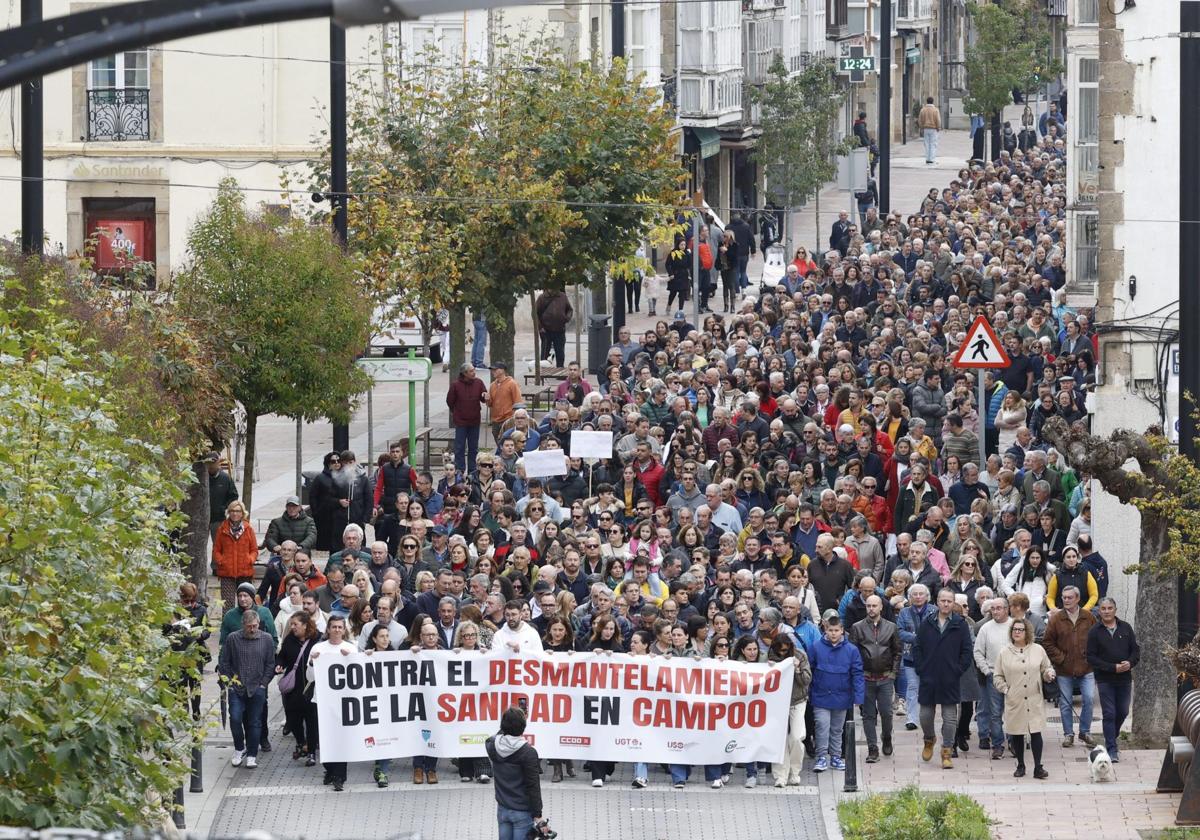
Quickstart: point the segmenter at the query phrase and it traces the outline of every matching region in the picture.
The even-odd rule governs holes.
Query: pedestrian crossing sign
[[[984,315],[979,315],[971,325],[952,362],[956,368],[1006,368],[1011,365],[1011,361],[994,330]]]

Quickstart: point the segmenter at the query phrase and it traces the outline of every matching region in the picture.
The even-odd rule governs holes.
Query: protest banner
[[[521,458],[524,467],[526,478],[537,478],[561,476],[567,473],[566,453],[560,449],[551,449],[547,450],[527,452]]]
[[[570,440],[570,457],[575,458],[611,458],[613,454],[613,433],[609,431],[583,431],[577,430],[572,432]]]
[[[314,663],[322,761],[364,761],[422,755],[433,757],[484,757],[486,739],[497,732],[503,711],[524,701],[530,718],[525,735],[543,758],[695,764],[760,761],[782,762],[795,661],[764,665],[717,660],[586,653],[515,654],[510,652],[405,651],[320,657]]]

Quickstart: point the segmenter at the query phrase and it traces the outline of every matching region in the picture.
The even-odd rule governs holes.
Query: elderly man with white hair
[[[976,667],[985,681],[983,698],[977,705],[977,727],[979,734],[979,747],[982,752],[991,749],[993,760],[1002,759],[1004,752],[1003,713],[1004,697],[994,686],[993,673],[1001,651],[1009,644],[1009,630],[1012,624],[1007,598],[993,597],[984,604],[988,617],[977,626],[973,652]]]

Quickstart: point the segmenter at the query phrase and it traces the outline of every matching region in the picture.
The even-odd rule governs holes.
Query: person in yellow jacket
[[[1061,594],[1066,587],[1074,586],[1086,595],[1081,609],[1090,611],[1098,602],[1099,592],[1096,580],[1089,570],[1082,564],[1081,554],[1075,546],[1066,546],[1061,553],[1062,562],[1047,583],[1047,604],[1050,609],[1062,609]]]

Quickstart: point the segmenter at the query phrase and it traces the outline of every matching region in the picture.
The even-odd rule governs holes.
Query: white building
[[[1180,219],[1180,1],[1137,7],[1127,0],[1107,4],[1096,0],[1069,0],[1067,129],[1071,161],[1069,227],[1071,287],[1081,298],[1095,290],[1098,321],[1110,324],[1100,339],[1093,431],[1103,436],[1118,427],[1140,431],[1155,423],[1171,429],[1179,412],[1178,378],[1172,383],[1170,334],[1179,328]],[[1096,543],[1112,567],[1110,590],[1126,618],[1133,615],[1136,578],[1121,574],[1121,569],[1139,558],[1138,513],[1096,490],[1092,517]]]

